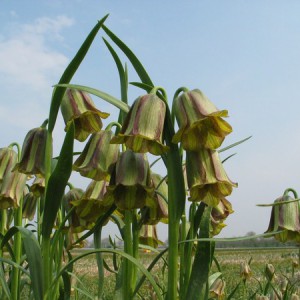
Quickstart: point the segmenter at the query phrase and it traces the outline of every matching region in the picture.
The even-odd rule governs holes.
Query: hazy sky
[[[29,130],[42,124],[48,115],[53,84],[57,83],[64,69],[75,54],[86,36],[99,19],[109,13],[106,25],[130,47],[143,63],[154,83],[166,88],[170,102],[177,87],[199,88],[221,109],[228,109],[230,116],[227,120],[233,127],[234,131],[224,142],[225,146],[251,135],[252,139],[236,148],[225,152],[222,157],[238,152],[235,156],[225,163],[227,173],[239,186],[228,199],[236,212],[227,219],[227,226],[220,235],[228,237],[244,235],[251,230],[261,234],[266,230],[269,222],[270,208],[258,208],[256,204],[273,202],[288,187],[298,188],[300,181],[300,139],[299,135],[300,115],[300,1],[195,1],[112,1],[72,0],[32,1],[0,0],[0,85],[1,95],[0,108],[1,148],[15,141],[21,143]],[[120,95],[118,74],[113,61],[101,38],[105,32],[100,31],[91,49],[72,82],[93,87],[108,92],[116,97]],[[60,115],[54,134],[55,146],[54,151],[57,155],[64,136],[62,119]],[[93,98],[100,110],[113,113],[108,122],[113,121],[118,110],[99,99]],[[144,91],[131,87],[129,93],[131,102]],[[73,181],[84,188],[89,181],[75,176]],[[137,81],[137,75],[129,67],[129,81]],[[164,227],[160,233],[161,240],[167,238]],[[109,225],[103,235],[115,232]],[[81,150],[84,144],[76,143],[76,150]],[[163,175],[166,171],[156,167]],[[121,56],[125,64],[127,58]]]

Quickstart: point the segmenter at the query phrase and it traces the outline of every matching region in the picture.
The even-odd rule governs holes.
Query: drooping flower
[[[38,199],[38,197],[31,192],[29,192],[24,196],[23,201],[23,205],[22,214],[23,218],[27,219],[31,221],[33,220],[36,210]]]
[[[108,187],[108,196],[113,198],[117,207],[122,210],[127,210],[141,208],[148,204],[152,206],[154,189],[151,185],[150,169],[146,154],[136,153],[128,149],[120,155],[119,159],[116,165],[116,169],[115,184]]]
[[[110,143],[113,134],[110,130],[105,130],[92,134],[82,153],[73,164],[73,170],[80,172],[82,176],[90,178],[94,180],[108,180],[112,172],[114,166],[118,159],[119,153],[119,145],[114,145]]]
[[[12,171],[8,173],[6,173],[0,186],[0,209],[6,209],[11,207],[14,208],[18,208],[20,204],[21,197],[23,196],[23,191],[25,187],[27,178],[27,174],[20,173],[17,171]]]
[[[217,278],[212,284],[209,289],[209,292],[210,298],[213,298],[221,300],[225,298],[225,289],[226,283],[223,279],[219,278]]]
[[[42,196],[44,194],[45,190],[45,178],[40,176],[36,176],[33,182],[30,187],[30,191],[37,197]]]
[[[88,186],[86,190],[79,199],[71,202],[76,208],[76,213],[80,218],[85,220],[88,222],[96,222],[98,218],[106,213],[113,203],[111,198],[105,197],[107,189],[108,182],[103,180],[101,181],[95,181],[93,180]]]
[[[157,248],[158,246],[163,244],[163,242],[159,240],[157,234],[156,225],[142,225],[139,235],[139,241],[141,244],[151,246],[149,247]]]
[[[179,129],[179,130],[173,137],[173,143],[177,143],[181,142],[183,149],[191,151],[197,151],[203,147],[210,149],[217,149],[222,143],[225,138],[225,136],[232,132],[232,128],[222,117],[228,117],[228,110],[218,110],[212,102],[199,90],[195,88],[195,90],[185,92],[175,99],[173,106]]]
[[[156,95],[150,93],[136,99],[126,117],[125,121],[119,134],[112,139],[111,143],[115,143],[120,144],[124,143],[126,147],[134,151],[134,152],[143,153],[149,152],[154,155],[160,155],[169,150],[162,142],[162,138],[166,109],[165,103]]]
[[[275,239],[281,242],[293,241],[300,242],[300,235],[299,202],[297,201],[277,205],[281,202],[292,201],[295,199],[286,194],[274,200],[274,204],[278,204],[272,207],[271,216],[268,229],[267,229],[266,233],[270,233],[280,231],[280,232],[274,234]]]
[[[36,175],[45,176],[45,155],[47,135],[47,129],[44,127],[39,127],[33,129],[28,132],[24,140],[21,153],[21,158],[14,168],[14,170],[18,170],[21,173],[32,175]]]
[[[143,224],[154,225],[158,223],[159,222],[168,223],[168,203],[166,202],[168,198],[168,187],[165,180],[159,175],[154,173],[151,173],[151,177],[155,191],[153,198],[152,206],[145,206],[143,209],[142,207]]]
[[[80,141],[85,141],[89,134],[100,131],[102,127],[102,123],[101,118],[103,119],[107,118],[110,114],[102,112],[96,108],[91,98],[88,93],[79,90],[73,89],[67,89],[61,103],[61,111],[66,125],[65,130],[66,132],[73,121],[74,121],[75,129],[75,138]]]
[[[265,267],[265,276],[268,281],[271,281],[274,277],[275,273],[275,269],[273,265],[269,263],[267,263]]]
[[[218,235],[221,231],[226,225],[224,222],[228,216],[229,214],[233,213],[232,206],[230,202],[226,199],[221,197],[220,201],[217,206],[213,207],[211,213],[211,223],[210,232],[211,236],[213,236]]]
[[[0,184],[5,176],[5,175],[10,173],[17,162],[17,154],[13,149],[12,147],[6,147],[0,149]]]
[[[246,261],[242,261],[240,264],[240,277],[244,280],[248,280],[252,276],[252,272],[250,267],[248,263]]]
[[[194,201],[202,201],[210,206],[217,206],[221,199],[231,194],[233,187],[237,187],[237,184],[232,182],[228,177],[221,162],[217,151],[216,151],[203,148],[197,152],[187,151],[186,154],[186,167],[188,184],[190,191],[190,196],[189,200]]]

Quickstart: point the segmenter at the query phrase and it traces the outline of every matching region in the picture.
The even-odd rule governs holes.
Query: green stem
[[[134,211],[133,216],[132,228],[133,248],[133,257],[137,259],[139,258],[139,235],[140,227],[138,223],[137,215],[136,211]],[[131,285],[135,288],[137,281],[137,269],[136,265],[133,265],[133,275],[132,279],[133,285]]]
[[[290,188],[288,188],[284,191],[284,195],[286,195],[290,192],[292,192],[294,194],[294,198],[297,199],[298,198],[298,194],[297,193],[294,189]]]
[[[187,259],[185,251],[185,244],[183,243],[179,245],[180,259],[180,270],[179,283],[180,299],[183,299],[182,295],[183,297],[182,291],[184,288],[184,281],[186,270],[186,261]],[[181,232],[180,230],[181,235],[180,237],[180,241],[182,241],[186,240],[186,225],[187,225],[186,221],[186,217],[184,214],[182,217],[181,228]]]
[[[124,262],[123,283],[123,295],[124,300],[132,300],[133,289],[132,282],[133,271],[132,267],[132,263],[128,260],[126,259]],[[131,211],[127,210],[125,210],[125,218],[124,223],[125,221],[124,240],[124,252],[132,256],[133,254],[132,230],[132,215]]]
[[[96,258],[98,269],[98,299],[102,299],[104,280],[104,269],[102,253],[101,252],[97,252],[99,253],[96,253]],[[102,226],[101,226],[95,231],[94,236],[94,241],[95,249],[100,249],[101,247],[101,240]]]
[[[0,211],[1,217],[0,232],[3,236],[6,232],[7,216],[7,211],[8,210],[4,209]]]

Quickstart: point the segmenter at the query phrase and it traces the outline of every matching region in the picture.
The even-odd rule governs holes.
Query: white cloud
[[[36,90],[40,90],[50,86],[53,82],[53,78],[65,68],[68,61],[67,57],[48,45],[47,40],[51,38],[61,42],[63,38],[60,33],[63,28],[72,26],[73,20],[65,16],[59,16],[53,19],[46,17],[36,19],[33,24],[21,24],[18,26],[19,32],[12,36],[6,37],[0,41],[0,73],[5,76],[7,83],[12,82],[15,84],[24,84]]]

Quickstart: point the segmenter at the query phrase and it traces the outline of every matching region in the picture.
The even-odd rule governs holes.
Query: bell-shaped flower
[[[23,218],[32,221],[35,215],[37,206],[38,198],[34,193],[30,192],[29,192],[24,196],[23,201],[23,205],[22,214]]]
[[[269,263],[267,263],[265,267],[265,276],[268,281],[272,281],[273,277],[274,279],[275,273],[275,269],[273,265]]]
[[[220,201],[217,206],[213,207],[211,213],[211,223],[210,232],[211,236],[213,236],[218,235],[221,231],[226,225],[224,222],[228,216],[229,214],[233,213],[232,206],[230,202],[226,199],[221,197]]]
[[[16,152],[15,152],[11,146],[3,148],[0,148],[0,185],[2,181],[6,174],[10,174],[13,168],[17,162],[18,157]]]
[[[158,246],[163,244],[163,242],[159,240],[157,234],[156,225],[142,225],[141,229],[139,233],[139,240],[140,244],[146,245],[151,247],[153,248],[157,248]]]
[[[6,173],[1,184],[0,185],[0,209],[6,209],[11,207],[14,208],[18,208],[20,203],[20,200],[23,195],[23,192],[26,184],[27,176],[26,174],[20,173],[17,171],[13,171]]]
[[[118,159],[119,153],[119,145],[114,145],[110,143],[113,133],[109,130],[105,130],[92,134],[82,153],[73,164],[73,170],[80,172],[82,176],[90,178],[94,180],[108,180],[112,172],[114,166]]]
[[[101,118],[103,119],[107,118],[110,114],[102,112],[96,108],[89,94],[83,91],[78,90],[74,89],[67,89],[61,103],[61,111],[66,125],[65,130],[66,132],[73,121],[74,121],[75,129],[75,138],[79,141],[85,141],[89,134],[100,131],[102,127],[102,122]]]
[[[36,176],[30,187],[30,191],[37,197],[39,197],[43,195],[45,191],[45,178],[40,176]]]
[[[248,280],[252,276],[252,272],[250,267],[248,263],[246,261],[242,261],[240,264],[240,277],[244,280]]]
[[[159,97],[154,94],[148,94],[137,98],[131,107],[119,134],[112,139],[111,143],[124,144],[130,149],[138,153],[144,153],[149,152],[154,155],[160,155],[168,150],[168,147],[162,143],[162,138],[166,109],[166,104]]]
[[[154,189],[151,183],[149,163],[145,154],[136,153],[128,149],[120,155],[119,159],[117,162],[116,167],[115,184],[108,187],[108,195],[114,199],[114,202],[119,209],[126,210],[141,208],[147,204],[152,206]]]
[[[45,176],[45,155],[47,135],[47,129],[44,127],[39,127],[33,129],[28,132],[24,140],[22,148],[21,157],[20,161],[16,165],[14,169],[22,173],[30,175],[36,175]]]
[[[228,110],[218,110],[212,102],[199,90],[195,88],[195,90],[184,92],[174,100],[173,108],[179,128],[178,132],[173,137],[173,143],[181,143],[183,148],[190,151],[197,151],[203,147],[210,149],[216,149],[220,146],[227,135],[232,132],[232,128],[222,117],[228,117]]]
[[[159,174],[151,173],[151,177],[153,185],[155,189],[155,192],[153,197],[154,201],[152,202],[152,206],[146,206],[142,208],[143,224],[154,225],[159,222],[168,223],[168,202],[167,204],[168,196],[168,187],[166,181]]]
[[[280,231],[280,232],[274,234],[274,238],[280,242],[293,241],[300,242],[300,235],[299,202],[297,201],[293,201],[294,199],[288,195],[283,195],[275,200],[274,204],[277,204],[272,207],[271,216],[268,229],[267,229],[266,233],[270,233]],[[278,204],[278,203],[287,201],[292,201],[288,203]]]
[[[76,213],[80,218],[85,220],[88,222],[96,222],[98,218],[106,213],[113,203],[112,200],[114,199],[104,196],[106,195],[108,182],[103,180],[101,181],[95,181],[93,180],[88,186],[86,190],[80,198],[80,199],[72,201],[72,205],[76,206]]]
[[[226,284],[224,280],[220,278],[217,278],[212,284],[209,289],[209,294],[210,298],[218,299],[221,300],[225,298],[225,288]]]
[[[210,206],[217,206],[221,199],[231,194],[233,187],[237,187],[237,184],[232,182],[228,177],[221,162],[217,151],[216,151],[203,148],[197,152],[187,151],[186,154],[186,167],[188,184],[190,191],[190,196],[189,200],[194,201],[202,201]]]
[[[85,220],[79,217],[75,210],[73,210],[69,219],[69,230],[71,230],[71,233],[77,233],[90,229],[93,225],[93,223],[88,222]],[[76,188],[71,188],[63,197],[63,201],[65,209],[67,213],[71,210],[73,206],[73,202],[77,201],[77,200],[81,199],[82,196],[84,192],[82,189]]]

